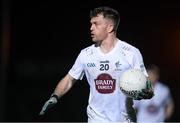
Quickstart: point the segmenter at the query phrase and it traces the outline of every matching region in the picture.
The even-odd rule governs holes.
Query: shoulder
[[[128,53],[135,54],[139,54],[140,52],[138,48],[130,44],[125,41],[119,40],[120,46],[123,52]]]
[[[160,90],[163,90],[168,92],[169,90],[169,89],[168,85],[165,84],[161,82],[157,82],[157,88],[158,86]]]
[[[80,53],[82,55],[89,55],[93,54],[94,51],[96,47],[95,48],[95,44],[93,44],[89,46],[82,49]]]

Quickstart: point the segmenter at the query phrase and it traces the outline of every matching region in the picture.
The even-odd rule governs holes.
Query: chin
[[[93,38],[92,39],[93,42],[97,42],[97,40]]]
[[[95,42],[99,42],[99,40],[95,38],[92,38],[92,41]]]

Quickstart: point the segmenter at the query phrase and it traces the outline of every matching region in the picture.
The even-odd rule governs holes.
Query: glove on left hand
[[[137,93],[136,96],[132,99],[136,100],[147,99],[151,99],[154,95],[153,89],[151,81],[148,80],[146,83],[146,89],[142,89],[142,91]]]

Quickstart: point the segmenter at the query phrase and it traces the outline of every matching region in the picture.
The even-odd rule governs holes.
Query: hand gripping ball
[[[120,89],[122,92],[124,94],[129,97],[133,97],[131,98],[135,97],[135,95],[139,92],[141,92],[141,90],[146,88],[146,83],[147,79],[145,75],[138,69],[129,69],[125,71],[124,71],[120,77],[120,81],[119,83]]]

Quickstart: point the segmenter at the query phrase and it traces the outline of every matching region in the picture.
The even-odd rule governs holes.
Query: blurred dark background
[[[58,82],[69,70],[81,49],[86,47],[92,44],[90,34],[89,11],[95,7],[102,6],[109,6],[115,8],[120,12],[121,20],[118,32],[118,37],[123,40],[139,48],[143,56],[144,60],[145,66],[152,63],[157,64],[161,70],[161,76],[160,80],[170,87],[175,103],[175,111],[172,117],[169,121],[180,121],[179,112],[180,114],[180,101],[179,97],[180,89],[180,81],[179,77],[180,71],[180,8],[178,3],[166,2],[161,3],[155,2],[147,3],[139,2],[104,1],[100,0],[81,1],[61,1],[19,0],[15,1],[3,0],[2,9],[1,33],[0,52],[1,57],[0,92],[1,97],[0,106],[0,121],[86,121],[86,109],[88,98],[89,89],[86,80],[78,81],[75,85],[65,96],[61,98],[58,104],[44,116],[38,116],[39,111],[45,102],[50,96]]]

